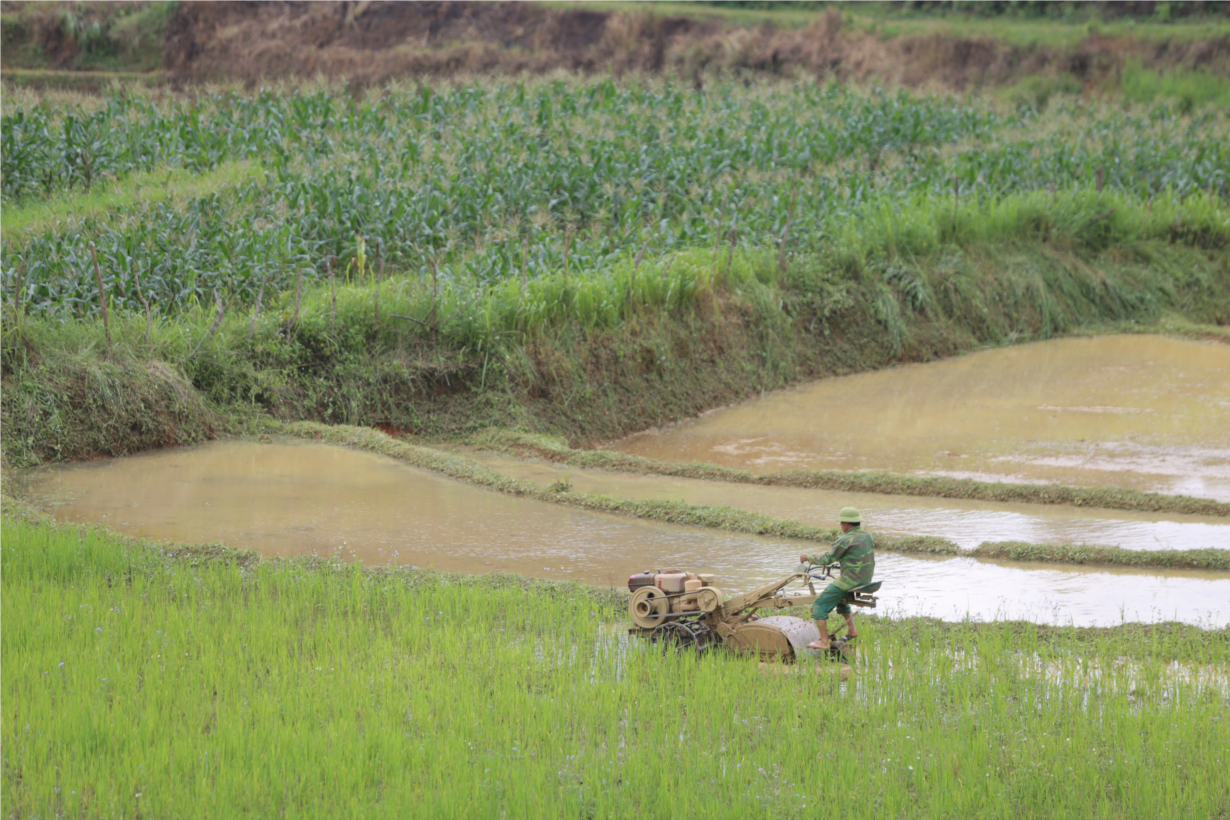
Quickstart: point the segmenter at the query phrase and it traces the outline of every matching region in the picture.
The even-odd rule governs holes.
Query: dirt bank
[[[165,70],[178,83],[239,79],[250,83],[277,77],[344,76],[359,85],[381,84],[393,78],[429,74],[545,72],[558,69],[592,72],[673,72],[700,82],[702,72],[716,68],[848,80],[879,79],[911,86],[937,85],[958,90],[1013,82],[1029,74],[1066,72],[1089,84],[1122,69],[1127,59],[1139,60],[1145,67],[1203,69],[1223,74],[1230,71],[1230,37],[1192,42],[1148,42],[1092,34],[1075,47],[1010,44],[994,38],[934,34],[887,38],[848,26],[845,16],[833,9],[803,29],[735,26],[715,18],[670,16],[515,3],[422,2],[333,2],[311,3],[190,2],[181,4],[169,22],[163,50]]]

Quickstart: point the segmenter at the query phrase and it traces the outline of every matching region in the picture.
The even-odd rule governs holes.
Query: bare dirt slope
[[[716,20],[538,5],[520,2],[184,2],[168,23],[163,53],[165,70],[176,83],[235,80],[251,83],[286,76],[345,78],[364,86],[394,78],[430,75],[543,72],[559,69],[587,72],[671,72],[699,83],[706,70],[721,69],[860,80],[873,78],[909,86],[937,85],[956,90],[1009,83],[1030,74],[1067,72],[1091,84],[1122,68],[1127,59],[1138,59],[1146,67],[1201,68],[1230,75],[1230,37],[1183,43],[1137,41],[1092,34],[1076,47],[1016,46],[990,37],[920,36],[889,39],[844,27],[842,14],[832,10],[805,29],[734,26]]]

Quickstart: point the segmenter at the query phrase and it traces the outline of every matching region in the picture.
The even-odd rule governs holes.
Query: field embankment
[[[1011,484],[941,476],[911,476],[880,472],[814,471],[800,470],[761,474],[709,464],[666,462],[637,455],[605,450],[574,449],[558,438],[497,429],[471,436],[467,441],[476,446],[523,456],[539,457],[578,467],[746,484],[961,499],[1050,504],[1230,517],[1230,503],[1207,499],[1114,488],[1052,485]]]

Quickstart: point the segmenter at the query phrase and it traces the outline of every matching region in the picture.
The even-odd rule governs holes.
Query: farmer
[[[872,581],[875,563],[873,539],[870,534],[861,529],[861,515],[857,509],[848,506],[840,511],[838,520],[843,533],[834,544],[832,551],[826,555],[802,555],[799,560],[816,565],[828,565],[841,561],[841,570],[839,579],[827,587],[817,598],[813,604],[812,613],[820,633],[820,639],[809,644],[809,648],[828,650],[830,646],[827,618],[834,608],[845,618],[849,638],[857,638],[850,606],[841,602],[851,589],[867,584]]]

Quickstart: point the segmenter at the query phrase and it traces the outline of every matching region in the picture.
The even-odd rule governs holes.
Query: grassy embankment
[[[1230,503],[1204,498],[1143,492],[1115,487],[1071,487],[1060,484],[1016,484],[937,476],[905,476],[887,472],[830,470],[824,471],[793,470],[771,473],[758,473],[705,463],[661,461],[610,450],[578,450],[568,446],[567,441],[553,436],[494,429],[466,437],[466,444],[513,455],[536,457],[575,466],[634,473],[644,476],[667,476],[773,487],[788,487],[935,498],[956,498],[1018,504],[1058,504],[1114,510],[1134,510],[1185,515],[1230,515]]]
[[[542,815],[607,817],[750,814],[810,818],[820,804],[859,804],[878,816],[933,817],[1087,816],[1216,817],[1230,811],[1230,790],[1222,776],[1230,743],[1226,672],[1230,649],[1225,632],[1166,625],[1077,630],[1020,624],[939,624],[925,619],[864,621],[861,657],[848,677],[827,664],[778,669],[723,655],[668,657],[603,626],[622,617],[609,601],[582,587],[491,577],[466,578],[300,561],[252,563],[240,557],[186,560],[100,531],[34,525],[5,517],[2,536],[5,805],[22,816],[212,816],[218,811],[296,816]]]
[[[765,474],[701,463],[673,463],[613,451],[572,449],[562,438],[504,430],[490,430],[467,438],[467,444],[522,456],[535,456],[578,467],[603,469],[646,475],[659,475],[735,483],[915,496],[951,498],[1017,503],[1056,504],[1099,508],[1216,516],[1230,516],[1230,503],[1201,498],[1110,488],[1017,484],[927,476],[921,477],[871,471],[787,471]]]

